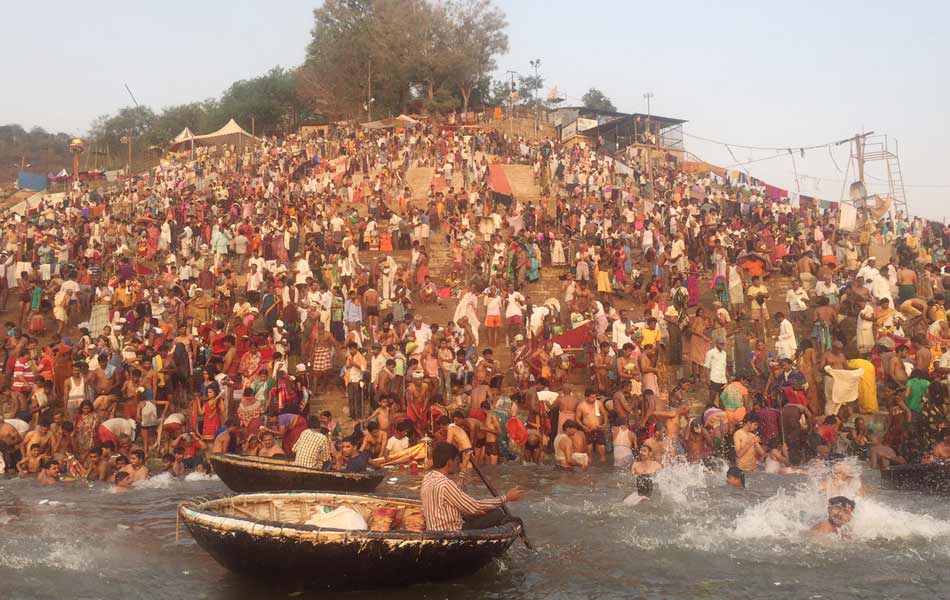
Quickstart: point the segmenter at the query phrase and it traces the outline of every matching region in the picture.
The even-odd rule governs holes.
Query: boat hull
[[[309,588],[343,590],[395,587],[458,577],[473,574],[506,552],[521,531],[521,523],[513,522],[485,530],[454,532],[370,531],[346,531],[285,522],[235,518],[196,506],[183,505],[179,510],[180,517],[197,543],[224,567],[236,573],[258,579],[303,585]],[[266,496],[259,494],[212,501],[206,505],[232,501],[239,503],[244,497]],[[319,494],[281,494],[282,499],[294,496],[324,496]],[[352,494],[353,498],[370,498]],[[386,500],[381,495],[371,498]]]
[[[241,493],[271,491],[320,491],[373,492],[379,485],[385,476],[383,472],[359,473],[339,473],[306,468],[294,465],[288,461],[267,460],[235,455],[223,454],[210,456],[214,472],[231,490]]]
[[[881,471],[882,486],[886,488],[904,491],[914,491],[931,494],[950,495],[950,464],[944,463],[896,465]]]

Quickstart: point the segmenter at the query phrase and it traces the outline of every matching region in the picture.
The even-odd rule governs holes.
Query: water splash
[[[690,504],[689,491],[699,488],[706,488],[723,481],[725,476],[719,477],[717,473],[709,470],[701,464],[684,462],[675,463],[663,469],[654,475],[654,483],[663,501],[668,501],[683,506]]]
[[[196,472],[192,472],[185,475],[184,481],[189,482],[200,481],[204,482],[211,481],[220,481],[219,476],[212,474],[207,474]]]
[[[31,556],[25,555],[21,552],[8,552],[4,546],[0,546],[0,567],[18,570],[39,567],[47,567],[76,572],[86,571],[91,568],[92,563],[85,554],[82,547],[66,543],[58,542],[43,546],[47,553]]]

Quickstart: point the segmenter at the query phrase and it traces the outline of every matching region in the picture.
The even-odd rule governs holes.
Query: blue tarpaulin
[[[18,189],[25,190],[42,191],[46,189],[46,176],[41,174],[36,174],[22,171],[17,174]]]

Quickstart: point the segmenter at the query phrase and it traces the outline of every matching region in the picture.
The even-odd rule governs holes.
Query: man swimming
[[[828,518],[821,521],[812,527],[808,532],[813,535],[837,535],[842,538],[847,538],[847,534],[842,529],[851,521],[855,505],[855,501],[843,496],[836,496],[829,499],[828,504]]]

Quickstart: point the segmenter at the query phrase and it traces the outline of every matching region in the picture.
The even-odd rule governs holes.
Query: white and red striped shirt
[[[15,361],[13,369],[13,374],[11,390],[22,393],[31,391],[35,378],[35,374],[30,364],[29,358],[23,357],[18,357]]]
[[[456,483],[437,470],[431,470],[425,476],[421,486],[420,493],[427,530],[438,531],[458,531],[462,529],[463,522],[462,515],[480,515],[499,507],[507,501],[506,497],[477,500],[460,489]]]

